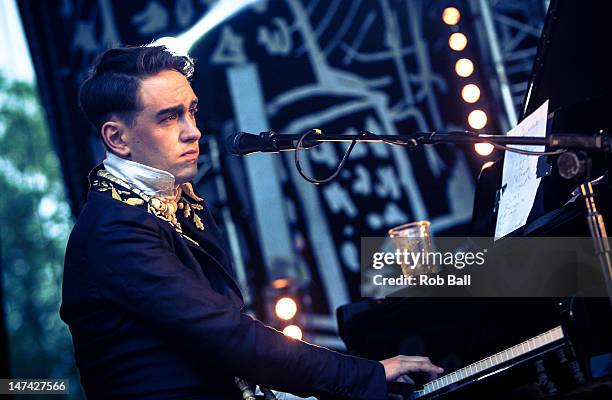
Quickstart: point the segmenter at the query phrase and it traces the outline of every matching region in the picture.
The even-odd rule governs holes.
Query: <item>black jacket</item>
[[[187,218],[183,209],[177,212],[180,229],[152,214],[150,204],[125,187],[95,176],[98,167],[89,178],[94,181],[85,206],[70,236],[66,254],[60,315],[70,328],[82,384],[89,399],[157,399],[182,398],[205,399],[242,399],[233,381],[234,375],[273,389],[304,395],[330,394],[362,399],[387,399],[387,392],[383,366],[377,362],[344,355],[287,337],[242,312],[243,303],[221,235],[204,203],[182,196],[193,205]],[[200,218],[204,229],[197,229],[195,221]]]

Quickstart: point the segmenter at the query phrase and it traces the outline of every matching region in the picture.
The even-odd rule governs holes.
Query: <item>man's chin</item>
[[[179,185],[190,181],[196,176],[197,172],[197,165],[192,168],[186,169],[182,171],[179,173],[175,174],[175,184],[179,184]]]

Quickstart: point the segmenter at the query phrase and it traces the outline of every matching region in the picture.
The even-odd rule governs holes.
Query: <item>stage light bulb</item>
[[[448,42],[451,49],[455,51],[459,51],[463,50],[466,47],[467,43],[467,38],[463,33],[457,32],[452,34],[451,35]]]
[[[472,74],[474,70],[474,66],[471,60],[466,58],[461,58],[456,62],[455,66],[455,70],[457,74],[461,77],[468,77]]]
[[[492,144],[488,143],[477,143],[473,145],[476,152],[476,153],[482,156],[487,156],[491,154],[493,152],[494,148]],[[489,167],[492,163],[489,165],[485,164],[481,169],[485,169]]]
[[[468,122],[470,126],[474,129],[482,129],[487,123],[487,117],[486,113],[482,110],[478,109],[471,111],[468,117]]]
[[[461,95],[464,101],[468,103],[474,103],[478,101],[480,97],[480,90],[478,86],[474,84],[468,84],[463,87],[463,88],[461,92]]]
[[[298,326],[294,325],[288,325],[282,331],[285,335],[295,339],[301,340],[302,338],[302,331]]]
[[[454,7],[448,7],[444,9],[442,14],[442,18],[445,23],[449,25],[455,25],[459,22],[461,15],[458,9]]]
[[[292,298],[288,297],[283,297],[277,301],[275,306],[275,310],[277,317],[284,320],[288,320],[292,318],[296,315],[297,311],[297,304]]]
[[[484,163],[481,168],[481,172],[488,168],[489,168],[494,165],[494,162],[492,161],[488,161]],[[483,143],[479,143],[475,144],[475,150],[476,150],[479,155],[480,153],[478,152],[478,148],[477,148],[479,144],[485,144]]]

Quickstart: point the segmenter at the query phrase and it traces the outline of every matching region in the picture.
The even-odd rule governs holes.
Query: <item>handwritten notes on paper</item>
[[[525,225],[534,203],[538,187],[541,180],[537,175],[538,157],[519,154],[506,151],[503,168],[502,179],[502,190],[499,204],[495,235],[496,239],[504,236]],[[507,133],[507,136],[523,136],[546,137],[546,124],[548,113],[548,100],[546,102]],[[510,146],[519,149],[534,151],[545,151],[544,146]]]

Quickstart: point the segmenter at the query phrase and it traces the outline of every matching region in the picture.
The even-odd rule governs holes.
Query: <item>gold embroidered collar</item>
[[[171,224],[177,232],[186,239],[199,246],[197,242],[188,236],[183,232],[182,227],[176,216],[177,211],[181,210],[185,219],[191,218],[196,228],[203,231],[204,227],[203,222],[197,212],[203,209],[203,205],[190,202],[183,195],[183,193],[194,201],[199,202],[204,200],[195,194],[192,184],[188,182],[178,186],[174,195],[165,197],[148,195],[139,189],[128,183],[114,176],[104,169],[97,170],[97,176],[104,179],[94,179],[91,186],[97,191],[101,192],[110,191],[113,198],[126,204],[133,206],[146,206],[146,211]],[[121,186],[129,190],[123,190],[114,185]],[[134,193],[137,197],[133,197]]]

